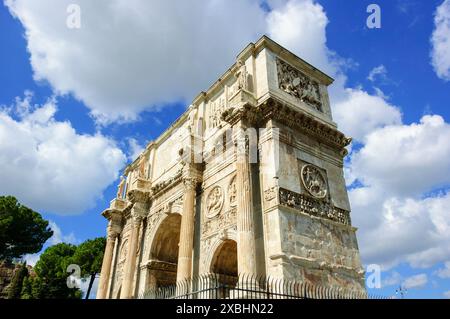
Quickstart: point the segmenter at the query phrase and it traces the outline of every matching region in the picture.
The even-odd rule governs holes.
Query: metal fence
[[[142,299],[389,299],[389,297],[378,296],[369,294],[361,289],[347,289],[335,287],[329,287],[313,285],[306,282],[290,281],[277,278],[247,275],[243,275],[236,277],[227,276],[216,274],[205,274],[194,278],[180,281],[173,285],[149,289],[138,297]]]

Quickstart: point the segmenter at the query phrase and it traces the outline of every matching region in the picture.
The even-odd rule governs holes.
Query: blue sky
[[[0,6],[0,162],[2,166],[0,194],[14,194],[24,203],[37,209],[60,229],[60,235],[52,242],[71,241],[76,243],[105,234],[106,222],[100,214],[114,196],[120,171],[139,149],[157,136],[182,113],[196,94],[205,89],[232,64],[236,54],[248,43],[265,34],[336,78],[330,93],[334,118],[345,133],[356,138],[346,164],[346,176],[363,263],[381,263],[383,288],[370,290],[377,295],[391,295],[401,283],[410,287],[407,297],[441,298],[450,296],[450,208],[450,130],[449,126],[450,74],[450,1],[436,0],[431,1],[293,0],[267,1],[263,4],[250,0],[237,4],[218,1],[203,5],[197,0],[190,6],[136,1],[137,10],[106,6],[105,2],[93,5],[85,1],[32,1],[9,0]],[[80,4],[82,25],[78,31],[66,28],[66,6],[71,3]],[[370,2],[380,4],[382,25],[380,29],[366,28],[367,6]],[[64,163],[46,162],[49,154],[57,154]],[[438,6],[440,22],[436,24],[434,19]],[[79,149],[84,148],[92,151],[80,155]],[[62,182],[75,177],[73,185]],[[43,110],[43,117],[37,118],[37,110]],[[29,181],[23,172],[32,173]]]

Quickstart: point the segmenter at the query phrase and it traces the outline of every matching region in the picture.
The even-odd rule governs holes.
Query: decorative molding
[[[302,212],[309,215],[330,220],[336,222],[346,225],[351,226],[350,212],[336,207],[332,205],[321,200],[318,200],[311,197],[300,194],[281,188],[279,190],[279,195],[280,205],[282,205],[293,208]]]
[[[228,108],[222,112],[221,117],[222,120],[232,125],[236,123],[241,120],[246,122],[250,124],[257,123],[259,118],[259,113],[256,107],[256,103],[255,99],[252,94],[241,90],[239,94],[234,97],[233,100],[239,98],[236,102],[232,102],[238,106],[233,106]]]
[[[138,189],[133,189],[129,191],[128,190],[127,196],[130,201],[130,202],[134,204],[133,206],[134,208],[136,203],[146,204],[150,201],[151,197],[151,193],[148,191],[142,190],[144,189],[136,188]]]
[[[327,182],[326,179],[320,170],[316,167],[310,164],[305,164],[301,169],[300,173],[302,182],[306,190],[315,198],[322,199],[326,197],[328,192]]]
[[[320,122],[311,116],[299,110],[297,110],[274,98],[270,98],[260,105],[261,115],[263,120],[273,119],[291,128],[296,129],[320,140],[332,147],[341,150],[351,143],[352,139],[347,137],[341,132],[327,124]]]
[[[177,264],[163,261],[157,260],[149,260],[146,265],[148,269],[153,270],[157,270],[161,271],[170,272],[176,273],[177,269]]]
[[[212,218],[218,215],[222,209],[224,200],[224,196],[222,188],[219,186],[214,186],[209,193],[206,199],[206,217],[211,218]]]
[[[171,188],[177,184],[181,181],[183,171],[180,168],[175,174],[175,175],[168,179],[158,183],[151,187],[151,189],[153,196],[158,196],[161,192],[166,191],[170,188]]]
[[[285,92],[295,97],[309,106],[318,111],[323,112],[322,105],[322,100],[320,92],[319,83],[313,80],[302,72],[292,67],[292,66],[278,58],[276,59],[279,88]]]

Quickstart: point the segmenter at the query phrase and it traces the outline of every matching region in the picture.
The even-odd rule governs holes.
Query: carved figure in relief
[[[301,172],[302,181],[305,187],[309,193],[315,197],[320,198],[324,198],[327,193],[327,188],[325,179],[322,174],[318,169],[311,165],[304,165]]]
[[[285,62],[278,59],[277,61],[279,88],[289,94],[294,96],[309,105],[313,107],[319,111],[322,111],[321,107],[322,105],[320,96],[319,87],[318,83],[313,80],[309,78],[301,72],[295,69],[289,65]]]
[[[229,183],[228,192],[229,196],[230,206],[235,206],[236,204],[237,195],[236,182],[236,177],[233,177],[230,184]]]
[[[219,186],[215,186],[210,192],[207,198],[207,216],[209,217],[213,217],[219,213],[222,207],[223,203],[223,194],[222,190]]]

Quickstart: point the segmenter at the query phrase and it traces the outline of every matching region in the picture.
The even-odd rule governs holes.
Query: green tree
[[[15,270],[14,276],[8,289],[8,299],[18,299],[21,297],[21,293],[23,286],[23,282],[25,278],[29,275],[28,270],[26,263],[22,263],[19,268]]]
[[[32,291],[32,283],[33,279],[30,277],[28,276],[23,279],[21,294],[20,297],[22,299],[31,299],[33,298]]]
[[[11,260],[15,258],[19,258],[25,254],[36,253],[42,249],[43,245],[53,234],[53,232],[48,225],[48,221],[44,220],[40,214],[27,207],[20,204],[15,197],[9,196],[0,196],[0,260]]]
[[[46,249],[42,254],[34,269],[36,273],[36,277],[30,278],[24,283],[22,291],[22,298],[45,299],[77,299],[81,298],[81,291],[77,288],[69,288],[67,285],[67,278],[69,274],[66,271],[68,266],[72,261],[73,256],[76,250],[76,246],[64,243],[60,243]]]
[[[78,246],[72,259],[73,263],[79,265],[81,269],[83,279],[89,279],[89,283],[85,299],[88,299],[92,288],[93,283],[97,274],[100,273],[102,264],[104,250],[106,245],[106,240],[103,236],[92,240],[88,240],[84,242]]]

